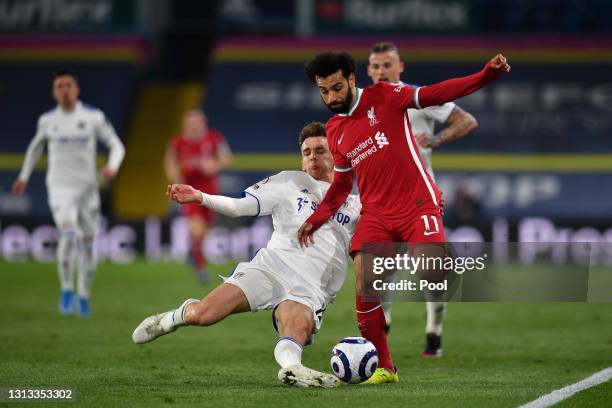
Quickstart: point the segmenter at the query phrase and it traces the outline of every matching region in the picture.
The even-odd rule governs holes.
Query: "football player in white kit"
[[[414,136],[419,145],[421,157],[431,177],[435,180],[431,162],[432,148],[436,148],[442,144],[462,138],[476,129],[479,125],[474,117],[451,101],[441,106],[407,110]],[[376,43],[371,49],[367,66],[368,73],[374,84],[383,81],[395,84],[403,84],[400,77],[404,70],[404,64],[399,55],[399,50],[393,43],[387,42]],[[426,357],[440,357],[442,353],[441,343],[442,325],[446,309],[446,302],[427,302],[426,346],[421,356]],[[385,301],[383,306],[388,332],[391,322],[391,301]],[[447,125],[440,131],[435,133],[435,124]]]
[[[100,203],[96,157],[97,142],[101,140],[109,149],[109,160],[100,173],[105,179],[112,179],[117,173],[125,154],[123,145],[102,111],[82,103],[79,99],[79,87],[75,75],[67,71],[57,72],[53,79],[53,97],[57,103],[56,108],[40,116],[36,133],[28,147],[20,173],[12,188],[13,194],[21,195],[25,189],[29,178],[46,144],[48,151],[48,165],[46,179],[48,200],[59,234],[57,257],[61,291],[59,306],[60,312],[65,315],[73,314],[74,287],[73,270],[78,262],[77,309],[80,316],[88,317],[90,312],[89,303],[90,292],[96,268],[96,256],[93,244],[99,215]]]
[[[283,383],[306,387],[335,387],[339,381],[335,376],[310,369],[301,364],[302,349],[321,326],[323,312],[334,299],[344,282],[347,268],[349,243],[359,217],[361,206],[358,196],[352,194],[340,209],[316,234],[317,244],[304,249],[300,247],[295,232],[322,200],[333,178],[333,160],[327,145],[324,124],[313,122],[301,130],[299,140],[302,158],[302,171],[284,171],[263,180],[246,189],[243,198],[237,199],[203,193],[187,185],[175,184],[168,186],[167,195],[181,204],[196,202],[229,217],[272,215],[274,232],[266,248],[260,249],[251,261],[238,264],[231,276],[201,300],[188,299],[176,309],[146,318],[135,330],[132,337],[135,343],[146,343],[185,325],[210,326],[235,313],[271,309],[275,328],[280,336],[274,350],[275,359],[281,367],[278,376]]]

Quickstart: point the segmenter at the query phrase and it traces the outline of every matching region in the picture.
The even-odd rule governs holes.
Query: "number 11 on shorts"
[[[435,234],[439,232],[439,226],[437,220],[437,218],[433,215],[423,215],[421,217],[424,223],[424,235],[426,236]],[[431,228],[432,226],[429,221],[429,217],[430,217],[433,223],[433,229]]]

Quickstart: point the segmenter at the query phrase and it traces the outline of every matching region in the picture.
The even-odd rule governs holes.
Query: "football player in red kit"
[[[412,256],[442,256],[442,247],[445,240],[439,205],[441,194],[425,168],[412,132],[406,111],[409,107],[418,109],[444,104],[474,92],[510,70],[506,58],[499,54],[489,61],[480,72],[469,76],[447,80],[431,86],[416,87],[395,85],[384,82],[362,89],[355,86],[355,62],[348,53],[323,52],[306,64],[305,71],[307,76],[319,89],[323,102],[335,114],[327,123],[328,146],[333,155],[335,170],[333,183],[317,209],[298,230],[298,239],[302,245],[314,244],[313,234],[343,203],[352,189],[354,176],[356,176],[362,205],[361,217],[351,242],[350,252],[354,259],[356,279],[356,309],[359,328],[362,334],[376,346],[379,356],[379,367],[367,383],[373,384],[399,381],[391,356],[385,333],[385,320],[379,300],[362,299],[361,293],[365,277],[362,263],[366,258],[363,246],[368,243],[401,242],[414,243],[410,250]]]
[[[183,133],[172,139],[167,149],[164,166],[166,174],[171,183],[181,183],[188,184],[199,190],[209,194],[218,194],[218,179],[217,174],[231,163],[232,157],[230,149],[223,136],[220,132],[208,128],[206,116],[201,109],[193,109],[186,112],[183,117]],[[187,217],[191,242],[191,257],[200,281],[206,282],[210,279],[206,269],[206,260],[202,248],[202,244],[208,229],[214,220],[214,213],[208,208],[195,204],[181,206],[182,213]]]

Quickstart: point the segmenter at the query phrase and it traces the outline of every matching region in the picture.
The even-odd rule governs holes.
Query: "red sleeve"
[[[416,107],[421,108],[442,105],[472,93],[483,87],[499,77],[503,71],[492,69],[488,62],[480,72],[464,77],[450,79],[433,85],[417,88],[415,92],[414,100]]]
[[[411,108],[416,108],[414,100],[416,90],[413,86],[400,84],[396,85],[385,82],[380,82],[375,85],[375,87],[380,87],[384,93],[386,98],[390,101],[389,105],[397,107],[402,111]]]
[[[332,154],[334,165],[334,169],[338,172],[343,172],[352,171],[352,167],[346,156],[341,153],[338,149],[338,143],[342,141],[343,134],[339,135],[338,128],[332,118],[327,122],[326,127],[326,132],[328,144],[329,149]]]
[[[353,187],[353,171],[340,172],[336,171],[334,174],[334,179],[323,200],[314,212],[306,221],[311,223],[315,230],[324,224],[340,207],[346,200]]]
[[[351,165],[346,157],[337,149],[337,143],[342,140],[343,135],[338,135],[338,128],[332,118],[327,122],[326,131],[329,149],[333,156],[335,172],[334,173],[334,179],[323,200],[312,215],[306,220],[314,226],[314,231],[322,225],[335,213],[346,200],[353,187],[353,173]]]

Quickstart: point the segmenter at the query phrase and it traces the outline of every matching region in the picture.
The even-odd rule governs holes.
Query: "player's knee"
[[[68,241],[72,241],[77,239],[78,236],[76,228],[72,226],[62,226],[59,230],[60,239]]]

